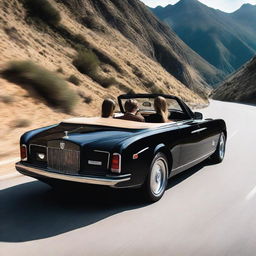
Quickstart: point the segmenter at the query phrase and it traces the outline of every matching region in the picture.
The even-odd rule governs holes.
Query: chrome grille
[[[48,167],[65,174],[78,174],[78,173],[80,169],[80,151],[63,149],[55,148],[48,147]]]

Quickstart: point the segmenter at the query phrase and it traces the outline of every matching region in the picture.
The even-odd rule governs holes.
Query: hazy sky
[[[251,4],[256,5],[256,0],[201,0],[199,1],[210,7],[212,7],[216,9],[219,9],[226,12],[232,12],[240,8],[242,4],[246,3],[250,3]],[[178,2],[178,0],[140,0],[143,2],[147,5],[151,7],[155,7],[159,5],[164,6],[168,5],[169,4],[174,4]]]

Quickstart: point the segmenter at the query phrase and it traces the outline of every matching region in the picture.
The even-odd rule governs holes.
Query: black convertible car
[[[120,115],[124,110],[124,102],[128,99],[137,99],[141,114],[146,118],[154,113],[153,101],[156,96],[162,96],[166,98],[168,105],[170,123],[143,123],[112,118],[73,118],[54,125],[30,131],[22,135],[20,140],[21,154],[21,161],[16,164],[16,169],[21,173],[35,178],[52,185],[60,181],[65,181],[108,186],[116,188],[142,188],[148,200],[156,201],[161,198],[165,190],[169,178],[189,168],[210,157],[216,163],[221,162],[224,158],[227,133],[224,120],[203,119],[202,113],[192,111],[186,104],[177,97],[159,94],[136,94],[132,95],[122,95],[118,97],[119,106],[121,111]]]

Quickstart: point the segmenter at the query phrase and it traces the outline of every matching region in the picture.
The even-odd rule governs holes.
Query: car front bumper
[[[89,184],[101,185],[113,187],[118,187],[117,185],[120,183],[128,181],[131,179],[131,174],[129,174],[114,176],[99,177],[93,176],[87,176],[71,175],[54,172],[54,170],[50,170],[46,168],[43,168],[31,165],[26,163],[21,162],[17,162],[15,166],[16,166],[16,170],[22,174],[36,178],[47,178],[66,181],[82,183]]]

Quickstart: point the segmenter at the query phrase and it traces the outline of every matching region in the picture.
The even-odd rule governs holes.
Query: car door
[[[190,120],[180,122],[176,122],[179,127],[179,136],[180,154],[179,156],[178,167],[173,170],[179,172],[188,168],[193,165],[194,162],[201,157],[201,150],[199,150],[201,141],[203,140],[201,132],[200,134],[201,129],[200,125],[201,124],[196,121],[198,120]]]
[[[218,131],[217,131],[213,120],[198,120],[196,121],[198,124],[199,128],[198,132],[200,137],[200,142],[197,149],[198,151],[199,157],[202,158],[207,157],[207,156],[212,154],[216,149],[218,143],[219,135]]]

